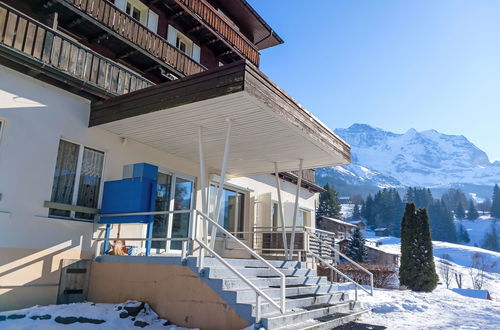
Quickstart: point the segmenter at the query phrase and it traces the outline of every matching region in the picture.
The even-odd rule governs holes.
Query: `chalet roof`
[[[355,228],[358,226],[352,224],[348,222],[343,221],[338,219],[333,218],[324,216],[321,216],[322,219],[325,219],[334,222],[338,224],[344,225]]]
[[[253,36],[253,40],[252,41],[257,47],[260,50],[284,43],[283,39],[275,31],[246,0],[219,1],[216,1],[226,13],[230,14],[238,23],[243,25]]]
[[[206,165],[209,171],[219,172],[223,153],[228,119],[232,122],[230,154],[227,169],[229,175],[248,175],[274,172],[274,162],[278,163],[281,172],[298,170],[299,158],[303,159],[303,168],[307,169],[348,164],[350,160],[350,146],[270,80],[251,63],[242,61],[201,73],[161,84],[92,104],[89,126],[97,126],[123,137],[130,139],[194,162],[198,163],[198,128],[202,128],[204,137]]]
[[[400,256],[400,254],[398,253],[389,252],[385,250],[384,250],[372,245],[367,244],[364,246],[368,249],[376,250],[377,251],[387,254],[391,255]]]

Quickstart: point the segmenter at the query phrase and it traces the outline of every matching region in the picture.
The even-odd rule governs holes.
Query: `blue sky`
[[[362,1],[344,0],[249,0],[250,4],[257,10],[285,41],[285,44],[262,51],[261,69],[265,73],[331,128],[347,127],[354,123],[365,123],[388,130],[401,133],[413,128],[419,130],[434,129],[447,134],[463,135],[487,153],[491,160],[500,160],[500,0],[366,0]]]

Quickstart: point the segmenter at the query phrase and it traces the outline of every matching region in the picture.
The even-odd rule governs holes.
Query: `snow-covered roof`
[[[389,230],[387,228],[383,227],[381,228],[377,228],[373,230],[375,231],[384,231]]]
[[[474,298],[485,299],[491,299],[490,296],[489,291],[487,290],[466,289],[465,289],[454,288],[450,289],[450,290],[454,292],[463,296]]]
[[[352,224],[348,222],[343,221],[338,219],[333,218],[324,216],[321,216],[322,219],[324,219],[340,224],[352,227],[357,227],[357,226]]]

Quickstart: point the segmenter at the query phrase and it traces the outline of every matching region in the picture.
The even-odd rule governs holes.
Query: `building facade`
[[[203,240],[224,258],[249,258],[249,253],[241,243],[259,254],[272,258],[301,259],[307,247],[306,228],[315,228],[314,214],[321,188],[314,183],[314,168],[349,163],[349,146],[258,70],[260,50],[281,44],[282,40],[246,1],[198,0],[143,1],[139,0],[88,0],[16,1],[2,0],[0,7],[0,309],[7,310],[41,304],[57,303],[63,289],[60,284],[64,260],[92,260],[113,250],[108,245],[123,244],[130,255],[181,256],[203,254]],[[134,165],[154,167],[154,182],[145,221],[128,221],[142,210],[130,208],[126,200],[118,201],[119,221],[105,221],[114,217],[102,210],[104,196],[113,196],[106,187],[111,181],[136,180]],[[216,222],[233,235],[215,233],[216,226],[202,227],[199,214]]]

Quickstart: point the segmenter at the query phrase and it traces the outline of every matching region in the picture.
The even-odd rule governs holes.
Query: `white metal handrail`
[[[286,309],[285,300],[286,278],[284,274],[275,267],[261,256],[232,234],[219,224],[213,220],[207,215],[197,210],[197,213],[206,221],[213,225],[227,236],[237,242],[241,247],[258,260],[265,264],[268,268],[274,271],[281,278],[280,285],[280,306],[279,306],[273,302],[273,304],[280,309],[281,313],[285,313]],[[200,253],[200,263],[199,261],[200,268],[203,268],[203,253]],[[216,238],[213,234],[212,239]],[[195,240],[199,242],[198,238]],[[206,244],[200,246],[206,245]]]
[[[200,240],[196,238],[195,241],[199,244],[201,248],[206,250],[237,276],[240,279],[246,283],[256,294],[256,316],[255,323],[259,323],[261,320],[261,296],[272,305],[281,311],[281,306],[276,303],[273,299],[266,294],[248,279],[242,274],[234,267],[222,257],[219,255],[206,244]],[[200,257],[203,253],[203,251],[200,251]],[[200,270],[203,266],[201,263]]]
[[[336,233],[329,231],[324,230],[316,228],[308,227],[309,226],[304,226],[304,227],[306,230],[315,233],[313,232],[318,232],[330,235],[334,237],[336,236]]]
[[[332,269],[340,275],[347,279],[351,282],[355,283],[355,285],[361,288],[372,296],[373,296],[373,288],[374,284],[373,278],[373,274],[369,271],[338,250],[330,246],[326,245],[324,246],[333,253],[335,253],[339,255],[355,266],[362,271],[369,275],[370,279],[370,293],[363,287],[354,281],[337,269],[311,251],[306,252],[308,253],[324,263],[331,269]],[[312,236],[321,243],[321,240],[314,233],[310,232],[311,237]],[[356,294],[357,296],[357,291]]]

